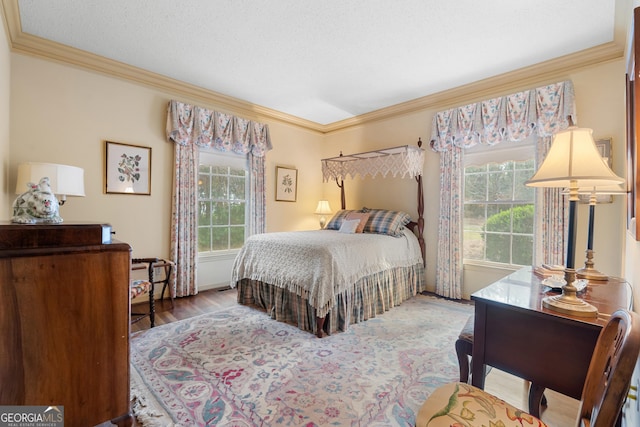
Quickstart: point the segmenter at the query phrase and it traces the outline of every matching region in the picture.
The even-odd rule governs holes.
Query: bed
[[[232,285],[238,288],[238,302],[266,310],[273,319],[293,324],[320,337],[324,334],[347,330],[349,325],[373,318],[425,290],[424,261],[418,238],[410,228],[415,225],[404,212],[371,209],[367,212],[340,210],[323,230],[266,233],[250,236],[234,261]],[[354,221],[348,218],[368,213],[367,225],[382,217],[405,218],[393,227],[387,223],[383,228],[394,228],[393,232],[381,233],[362,227],[364,232],[346,231],[344,224]]]
[[[350,324],[361,322],[381,314],[417,294],[425,290],[425,243],[423,235],[424,223],[424,205],[422,175],[424,152],[419,138],[417,146],[401,146],[330,158],[322,160],[323,180],[328,181],[334,178],[341,192],[341,209],[322,230],[256,234],[248,238],[234,261],[230,286],[238,288],[238,303],[266,310],[274,319],[296,325],[300,329],[314,333],[319,337],[338,331],[345,331]],[[414,178],[418,184],[417,199],[418,217],[414,222],[406,212],[386,209],[374,209],[346,210],[344,177],[389,175]]]

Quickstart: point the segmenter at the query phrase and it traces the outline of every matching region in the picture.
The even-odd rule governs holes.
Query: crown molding
[[[324,126],[314,122],[248,102],[139,68],[49,40],[22,32],[17,0],[3,0],[2,4],[11,44],[12,51],[82,68],[143,85],[195,100],[199,100],[203,102],[254,120],[270,119],[310,130],[315,132],[324,133]]]
[[[325,134],[426,109],[443,109],[478,101],[490,97],[500,96],[523,87],[549,83],[559,79],[566,79],[571,71],[624,57],[624,43],[611,42],[575,53],[510,72],[394,105],[347,119],[324,125],[206,89],[97,55],[22,32],[17,0],[2,0],[2,7],[12,51],[63,63],[154,88],[179,96],[201,101],[206,104],[256,120],[273,120],[315,132]]]
[[[611,42],[599,46],[499,75],[401,103],[365,114],[326,125],[324,131],[328,133],[375,121],[383,120],[425,109],[436,109],[440,110],[459,106],[489,98],[508,94],[515,90],[520,90],[524,87],[532,87],[551,83],[560,80],[568,79],[571,72],[581,68],[592,66],[621,58],[624,54],[624,48],[617,43]]]

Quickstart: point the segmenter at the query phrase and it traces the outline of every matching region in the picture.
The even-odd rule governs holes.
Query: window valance
[[[568,116],[576,123],[574,93],[572,81],[565,81],[541,87],[483,101],[439,112],[434,115],[432,125],[432,134],[430,144],[434,151],[446,151],[452,146],[468,148],[478,144],[494,145],[504,141],[517,142],[524,141],[535,133],[540,137],[548,137],[569,126]]]
[[[166,133],[168,139],[184,146],[192,143],[200,147],[209,147],[220,151],[231,152],[238,154],[246,154],[250,152],[256,157],[263,157],[272,146],[269,134],[268,125],[200,107],[173,100],[169,104],[168,108]]]
[[[332,179],[343,180],[348,176],[354,178],[359,175],[363,178],[367,176],[374,177],[378,175],[385,177],[390,174],[394,177],[399,175],[403,178],[408,177],[413,178],[422,174],[425,157],[422,147],[406,145],[360,153],[340,156],[321,160],[322,165],[323,181],[327,182]]]

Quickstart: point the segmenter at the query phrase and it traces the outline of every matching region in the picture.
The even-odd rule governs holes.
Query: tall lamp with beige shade
[[[577,270],[577,278],[598,281],[608,281],[609,277],[599,271],[595,268],[593,244],[594,234],[595,212],[595,207],[599,196],[610,196],[626,194],[627,192],[624,185],[620,184],[616,185],[610,185],[581,188],[578,191],[580,195],[589,195],[589,218],[587,244],[585,267]]]
[[[542,164],[532,178],[524,184],[534,187],[552,187],[569,188],[569,216],[567,253],[565,263],[565,279],[566,283],[563,287],[561,295],[546,296],[543,300],[543,306],[551,310],[581,317],[596,317],[598,313],[596,307],[577,297],[577,289],[574,283],[576,278],[575,262],[576,218],[576,205],[579,198],[579,188],[607,185],[614,185],[624,183],[624,179],[616,175],[609,167],[598,151],[593,138],[591,129],[572,126],[555,135],[550,149]]]

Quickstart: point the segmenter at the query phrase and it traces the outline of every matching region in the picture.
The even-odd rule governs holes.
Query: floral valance
[[[569,126],[568,116],[576,123],[573,85],[570,80],[549,85],[471,104],[439,112],[434,115],[430,145],[434,151],[446,151],[451,146],[469,148],[478,144],[494,145],[504,141],[517,142],[524,141],[535,133],[540,137],[548,137]]]
[[[238,154],[246,154],[250,152],[255,156],[262,158],[272,146],[269,134],[268,125],[200,107],[173,100],[169,103],[167,118],[167,138],[181,145],[195,144],[200,147],[212,148],[220,151],[231,152]]]

